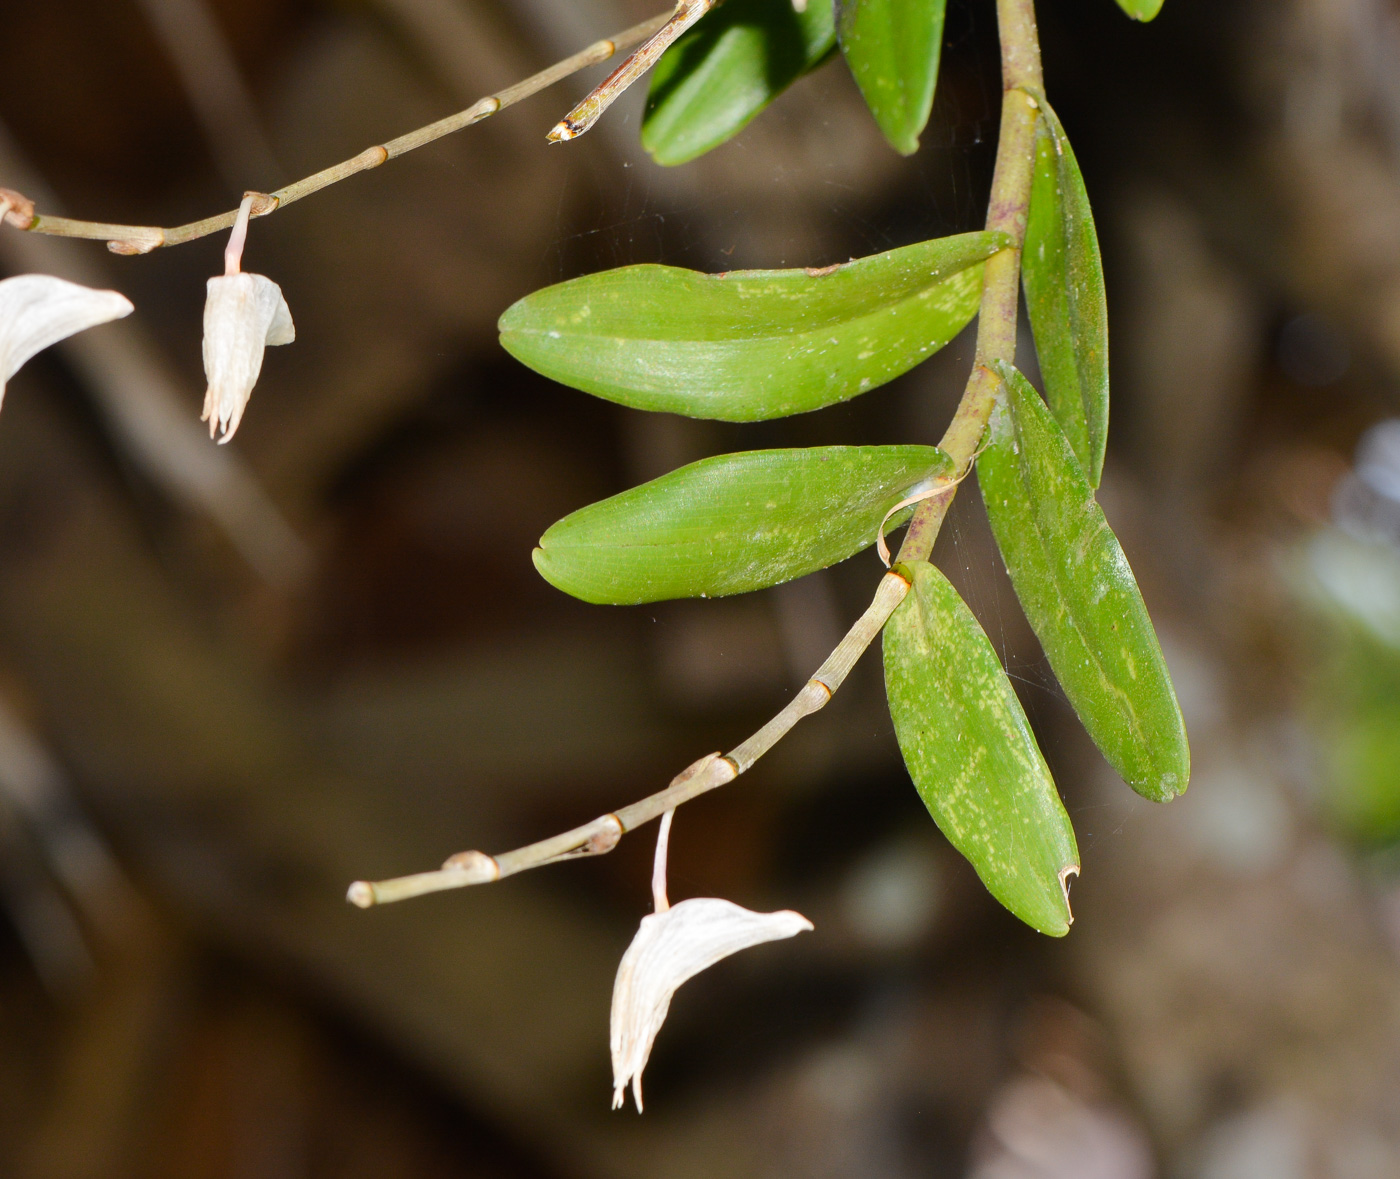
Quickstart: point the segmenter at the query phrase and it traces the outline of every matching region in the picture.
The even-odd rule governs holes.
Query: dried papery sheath
[[[666,845],[672,812],[666,812],[659,835],[653,884],[657,911],[645,918],[619,966],[612,999],[610,1044],[614,1076],[613,1108],[621,1108],[629,1081],[639,1113],[642,1107],[641,1077],[655,1039],[667,1015],[672,995],[686,980],[742,949],[814,929],[810,921],[796,912],[757,913],[720,898],[693,898],[670,907],[665,896]]]
[[[201,420],[209,421],[211,439],[218,433],[220,443],[227,442],[236,431],[261,370],[265,347],[294,342],[295,331],[291,315],[279,286],[262,275],[235,273],[209,279],[204,317],[203,357],[208,386]]]
[[[134,310],[132,303],[117,292],[95,290],[48,275],[23,275],[0,281],[0,402],[3,398],[6,384],[25,362],[44,349],[86,329],[126,316]]]

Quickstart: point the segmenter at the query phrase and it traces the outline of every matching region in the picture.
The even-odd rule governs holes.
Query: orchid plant
[[[823,268],[703,274],[661,265],[630,266],[585,276],[529,294],[500,317],[501,345],[526,366],[575,389],[639,410],[734,422],[771,421],[861,396],[927,360],[977,317],[977,350],[963,396],[939,444],[756,450],[711,457],[569,514],[546,531],[533,555],[538,572],[561,591],[595,604],[625,604],[753,592],[823,569],[876,545],[885,566],[869,607],[784,710],[728,753],[703,756],[659,792],[555,837],[506,853],[460,852],[437,871],[351,886],[349,899],[362,907],[494,880],[547,863],[606,852],[635,827],[664,815],[654,886],[656,904],[618,970],[612,1036],[617,1103],[629,1083],[641,1108],[640,1073],[677,986],[740,948],[812,928],[796,913],[757,914],[715,897],[667,903],[664,852],[674,809],[745,772],[803,718],[823,708],[874,638],[882,636],[886,693],[898,741],[914,785],[936,823],[1004,906],[1038,931],[1059,937],[1070,929],[1069,878],[1080,871],[1073,827],[1011,682],[979,622],[929,557],[951,501],[972,470],[1014,589],[1068,700],[1109,763],[1139,795],[1165,803],[1188,786],[1189,747],[1170,677],[1128,560],[1096,501],[1108,434],[1109,378],[1105,285],[1093,217],[1074,149],[1044,90],[1033,0],[997,0],[1004,93],[994,177],[985,228]],[[636,50],[548,133],[554,143],[584,135],[628,85],[652,73],[641,141],[659,166],[681,166],[739,134],[787,85],[841,56],[892,150],[912,155],[931,114],[939,68],[946,0],[681,0],[677,7],[446,118],[270,194],[248,193],[239,210],[173,229],[73,221],[39,214],[23,196],[0,188],[0,221],[30,232],[105,239],[116,253],[141,253],[231,228],[225,276],[209,280],[205,348],[209,385],[204,415],[227,442],[244,412],[267,345],[291,342],[292,320],[275,282],[239,269],[248,221],[470,125],[628,47]],[[0,283],[0,379],[43,343],[131,309],[119,295],[90,293],[87,305],[33,277]],[[1023,290],[1044,390],[1014,368],[1019,298]],[[1116,0],[1130,18],[1153,19],[1163,0]],[[885,532],[908,524],[900,549],[891,559]],[[46,297],[50,326],[33,327],[33,308]]]

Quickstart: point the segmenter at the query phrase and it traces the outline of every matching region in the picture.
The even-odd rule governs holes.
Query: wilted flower
[[[670,907],[666,898],[665,881],[666,848],[673,811],[668,811],[661,821],[653,882],[656,913],[646,916],[620,964],[613,991],[610,1041],[614,1078],[613,1108],[621,1107],[629,1081],[638,1110],[642,1109],[641,1077],[656,1036],[667,1015],[672,996],[683,983],[724,958],[750,946],[791,937],[814,926],[797,912],[756,913],[719,898],[693,898]]]
[[[218,433],[220,444],[228,441],[235,433],[259,375],[266,346],[292,343],[296,336],[290,312],[279,286],[264,276],[240,272],[252,196],[243,199],[225,254],[226,274],[208,279],[204,323],[203,356],[208,386],[201,419],[209,422],[211,439]]]
[[[236,431],[261,370],[265,346],[293,343],[295,331],[290,312],[279,286],[262,275],[237,273],[208,279],[204,321],[203,357],[208,386],[201,420],[209,421],[211,439],[218,431],[220,443],[227,442]]]
[[[0,402],[3,398],[6,384],[25,362],[44,349],[83,330],[126,316],[134,310],[130,301],[117,292],[95,290],[49,275],[23,275],[0,281]]]

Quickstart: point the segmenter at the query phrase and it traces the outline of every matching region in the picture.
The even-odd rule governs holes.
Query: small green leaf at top
[[[631,604],[685,597],[717,597],[765,588],[830,566],[871,545],[886,514],[924,479],[951,477],[954,464],[944,452],[932,446],[841,446],[743,452],[702,460],[568,515],[545,532],[533,557],[540,575],[564,592],[596,604]],[[907,510],[891,518],[892,526],[902,522]]]
[[[912,588],[882,632],[886,691],[898,742],[914,784],[942,832],[971,863],[992,895],[1021,920],[1049,936],[1064,936],[1072,921],[1068,898],[1068,876],[1079,872],[1079,858],[1072,826],[1016,694],[982,628],[943,574],[925,561],[902,567],[912,575]]]
[[[1140,21],[1149,21],[1155,18],[1161,10],[1164,0],[1118,0],[1119,6],[1131,17]]]
[[[813,410],[850,398],[890,381],[944,347],[974,316],[981,293],[983,261],[1010,241],[1003,233],[979,232],[928,241],[823,269],[737,271],[713,276],[661,265],[638,265],[588,275],[532,293],[508,308],[499,321],[502,345],[516,358],[542,374],[583,391],[636,408],[731,421],[765,420]]]
[[[1105,758],[1137,793],[1163,803],[1187,789],[1191,761],[1184,724],[1165,661],[1135,578],[1062,430],[1034,389],[1016,369],[996,363],[1005,390],[992,416],[987,444],[976,465],[987,514],[1017,596],[1068,699]]]
[[[837,25],[842,52],[858,86],[887,141],[902,154],[910,155],[918,151],[918,141],[931,113],[941,54],[946,0],[842,0]]]
[[[1043,115],[1037,130],[1035,165],[1022,264],[1023,284],[1047,399],[1093,487],[1099,484],[1106,445],[1109,408],[1108,340],[1106,294],[1097,235],[1084,183],[1074,153],[1053,111],[1040,99]]]
[[[809,0],[805,12],[796,13],[790,0],[727,0],[669,48],[654,70],[641,135],[642,145],[660,165],[673,166],[690,161],[733,137],[794,81],[823,62],[836,47],[833,0]]]

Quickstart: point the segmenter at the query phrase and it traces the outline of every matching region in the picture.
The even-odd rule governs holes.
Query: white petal
[[[22,365],[40,351],[78,332],[129,315],[134,308],[131,302],[117,292],[95,290],[48,275],[23,275],[0,281],[0,401],[4,394],[6,384]]]
[[[673,994],[687,980],[726,957],[750,946],[790,937],[814,927],[806,918],[792,911],[761,914],[717,898],[693,898],[645,918],[620,964],[613,993],[610,1039],[615,1086],[613,1108],[619,1108],[630,1080],[638,1110],[642,1109],[641,1077],[655,1038],[666,1017]]]
[[[293,343],[295,332],[289,309],[278,285],[262,275],[240,273],[208,279],[204,323],[203,357],[208,387],[201,421],[209,420],[211,437],[220,432],[219,442],[227,442],[235,433],[261,370],[265,346]]]

